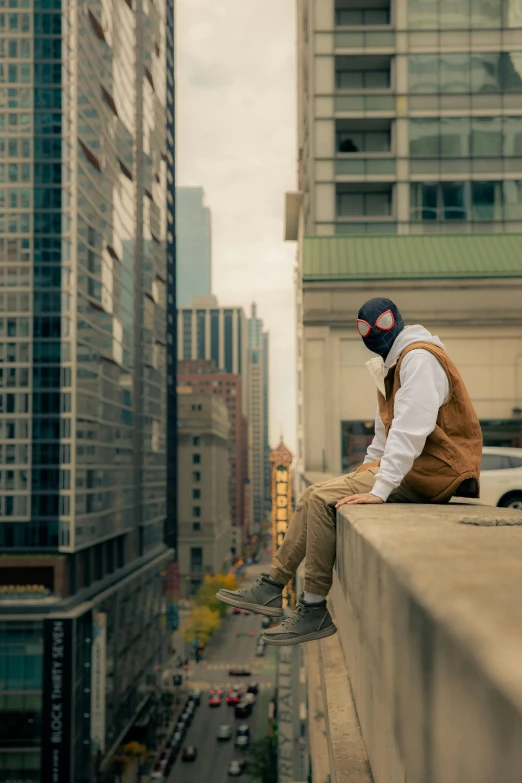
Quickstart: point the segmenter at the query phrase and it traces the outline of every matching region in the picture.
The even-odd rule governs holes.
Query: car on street
[[[262,620],[262,628],[265,629],[269,628],[271,626],[272,622],[272,620],[268,617],[264,617]]]
[[[188,723],[184,718],[182,715],[178,720],[176,726],[176,731],[181,732],[183,736],[184,736],[188,728]]]
[[[218,707],[221,705],[222,701],[220,696],[219,695],[215,695],[210,697],[208,701],[208,705],[211,707]]]
[[[484,447],[480,475],[480,496],[479,503],[487,505],[518,509],[522,509],[522,449],[518,448]]]
[[[237,737],[234,744],[237,749],[247,749],[250,743],[250,738],[246,735],[241,735]]]
[[[235,718],[245,718],[250,716],[252,712],[252,704],[248,702],[241,702],[235,706]]]
[[[192,689],[189,695],[189,700],[198,706],[200,705],[202,692],[198,689]]]
[[[253,693],[247,693],[242,697],[244,702],[254,705],[256,700],[256,695]]]
[[[167,744],[169,748],[173,749],[177,752],[179,748],[179,746],[182,740],[181,736],[178,732],[174,732],[170,737]],[[177,734],[180,736],[175,736]]]
[[[259,690],[259,684],[253,681],[248,684],[247,689],[247,693],[249,693],[258,694]]]
[[[215,695],[222,696],[223,694],[223,689],[219,686],[214,685],[209,691],[209,695],[211,696]]]
[[[217,741],[227,741],[231,739],[232,735],[232,729],[230,725],[220,725],[217,736]]]
[[[240,702],[242,698],[242,694],[238,692],[234,691],[232,691],[227,695],[226,700],[227,705],[232,706],[234,706]]]
[[[247,677],[251,675],[251,673],[249,669],[245,667],[233,667],[229,669],[229,676],[243,676]]]
[[[172,736],[171,742],[179,744],[183,739],[183,733],[179,728],[179,723],[175,731]]]
[[[188,746],[183,749],[182,758],[182,762],[192,762],[196,760],[197,755],[197,751],[196,747],[192,746]]]
[[[250,726],[247,724],[242,724],[237,727],[236,734],[236,736],[250,736]]]
[[[228,775],[231,777],[240,777],[246,769],[246,763],[243,761],[232,760],[229,765],[228,770]]]

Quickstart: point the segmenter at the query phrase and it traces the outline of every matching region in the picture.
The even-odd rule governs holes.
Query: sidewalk
[[[171,719],[168,725],[164,730],[164,735],[159,745],[157,750],[150,753],[148,758],[144,765],[149,767],[147,771],[142,771],[138,776],[138,783],[150,783],[151,774],[154,769],[155,765],[161,756],[166,747],[167,742],[175,727],[179,716],[183,711],[188,700],[188,689],[184,688],[180,693],[180,699],[179,704],[173,704]]]

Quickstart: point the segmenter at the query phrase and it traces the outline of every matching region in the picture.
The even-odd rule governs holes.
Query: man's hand
[[[337,503],[335,507],[337,509],[343,505],[348,504],[381,504],[385,502],[377,496],[370,493],[366,493],[364,494],[356,494],[344,498]]]

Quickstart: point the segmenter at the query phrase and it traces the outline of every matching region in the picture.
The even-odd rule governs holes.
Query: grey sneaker
[[[335,634],[337,630],[327,608],[326,601],[318,603],[306,603],[302,598],[292,613],[280,625],[266,631],[261,638],[267,643],[280,646],[292,645],[325,638]]]
[[[282,600],[283,585],[270,578],[268,574],[262,574],[254,583],[245,586],[235,591],[223,589],[219,590],[216,594],[216,598],[229,605],[271,617],[280,617],[283,615]]]

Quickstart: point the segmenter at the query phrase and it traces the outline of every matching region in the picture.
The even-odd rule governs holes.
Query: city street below
[[[193,746],[198,750],[195,761],[183,762],[181,750],[167,779],[168,783],[225,783],[234,779],[228,776],[228,768],[232,760],[246,760],[249,756],[249,749],[235,749],[234,744],[238,725],[248,724],[250,728],[250,745],[268,733],[268,705],[275,692],[276,660],[275,648],[266,646],[263,658],[255,655],[258,638],[262,633],[262,616],[251,613],[234,615],[231,608],[206,650],[204,660],[190,663],[189,686],[201,690],[201,703],[183,741],[183,747]],[[237,719],[234,714],[234,707],[227,705],[226,697],[231,687],[241,685],[246,687],[251,682],[257,682],[259,689],[251,716]],[[223,689],[222,705],[214,708],[208,705],[209,689],[215,686]],[[244,580],[249,583],[268,567],[265,563],[248,567]],[[231,739],[224,741],[216,740],[221,725],[230,725],[232,732]],[[240,676],[229,676],[229,669],[239,667],[250,671],[250,675]],[[238,780],[245,783],[250,780],[248,769]]]

